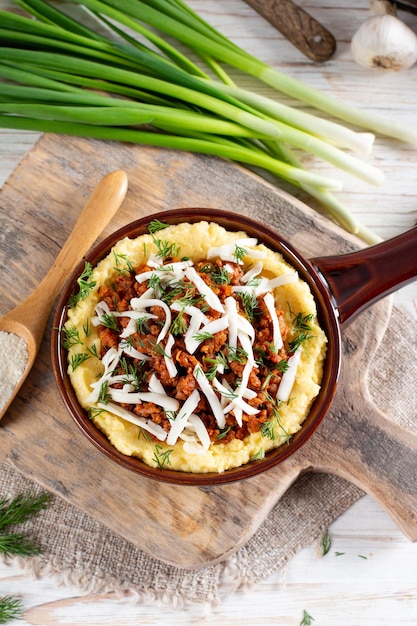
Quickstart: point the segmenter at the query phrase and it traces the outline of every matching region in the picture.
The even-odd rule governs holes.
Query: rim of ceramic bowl
[[[136,220],[120,228],[91,249],[70,276],[58,302],[53,322],[51,344],[53,370],[58,390],[66,408],[80,430],[94,446],[108,458],[119,465],[142,476],[173,484],[201,486],[228,483],[252,477],[274,467],[298,451],[311,437],[325,416],[334,396],[340,371],[341,353],[341,338],[337,312],[329,292],[313,265],[306,259],[284,238],[273,229],[247,216],[219,209],[201,208],[183,208],[154,213]],[[290,441],[268,452],[263,459],[250,461],[242,466],[221,472],[195,473],[151,467],[138,458],[122,454],[112,445],[107,437],[96,427],[78,401],[67,371],[67,352],[63,345],[62,329],[67,319],[69,297],[77,290],[77,279],[84,269],[86,261],[95,267],[100,260],[107,256],[114,244],[125,237],[135,238],[147,232],[149,223],[156,219],[171,224],[205,221],[216,222],[230,231],[244,231],[250,236],[255,237],[269,248],[281,253],[287,262],[297,270],[301,278],[309,285],[316,302],[319,323],[326,335],[328,340],[320,392],[313,402],[308,415],[299,431],[293,435]]]

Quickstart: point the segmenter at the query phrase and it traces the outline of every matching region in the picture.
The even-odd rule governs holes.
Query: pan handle
[[[339,315],[340,324],[344,325],[353,320],[360,312],[387,295],[416,280],[417,274],[417,226],[406,232],[376,245],[347,254],[309,259],[329,291]]]

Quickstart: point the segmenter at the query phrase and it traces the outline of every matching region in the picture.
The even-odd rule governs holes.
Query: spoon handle
[[[72,231],[51,268],[38,286],[24,301],[3,318],[10,317],[15,322],[19,322],[26,326],[32,333],[38,348],[39,347],[51,308],[60,290],[63,286],[69,274],[76,266],[115,214],[123,201],[127,192],[127,176],[124,171],[118,170],[107,175],[99,182],[81,213]]]
[[[316,62],[323,62],[327,60],[334,54],[336,47],[336,43],[332,34],[319,22],[303,9],[291,0],[247,0],[245,1],[278,30],[296,47],[306,56]]]

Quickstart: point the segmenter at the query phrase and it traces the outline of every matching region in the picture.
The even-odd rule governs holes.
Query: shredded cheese
[[[161,307],[164,311],[166,316],[164,325],[157,338],[156,342],[159,343],[166,335],[171,324],[171,318],[172,320],[171,312],[167,304],[163,301],[159,299],[153,298],[146,298],[146,299],[142,297],[138,299],[134,297],[131,301],[131,304],[134,300],[134,304],[132,304],[136,309],[143,310],[149,307],[156,306]]]
[[[237,258],[237,249],[239,248],[245,251],[245,255],[249,255],[253,258],[263,258],[267,255],[264,251],[255,249],[258,243],[257,238],[242,238],[232,242],[220,246],[212,247],[208,250],[207,259],[217,257],[224,261],[238,262],[239,264],[243,264],[243,261],[239,258]]]
[[[276,311],[275,306],[275,301],[272,293],[268,292],[263,298],[266,306],[271,317],[273,329],[273,341],[274,349],[277,351],[283,347],[283,342],[280,330],[279,322]]]
[[[156,437],[161,441],[165,441],[167,434],[165,430],[162,427],[150,420],[138,416],[118,405],[110,402],[106,404],[102,403],[97,404],[99,407],[124,419],[125,420],[142,428]]]
[[[193,371],[194,377],[198,383],[208,402],[212,410],[218,425],[221,430],[225,425],[225,418],[221,404],[210,383],[200,366],[196,365]]]
[[[283,374],[277,393],[277,399],[283,402],[288,402],[295,381],[297,369],[301,358],[302,347],[298,347],[294,353],[288,360],[288,367],[287,371]]]
[[[189,267],[185,272],[186,277],[193,283],[199,292],[204,298],[211,308],[217,311],[222,313],[224,312],[224,308],[220,301],[218,297],[214,292],[197,273],[194,267]]]
[[[164,356],[165,364],[167,368],[169,374],[172,378],[176,376],[178,372],[176,365],[173,361],[171,351],[173,346],[175,342],[173,335],[169,333],[164,352],[165,352]]]
[[[200,399],[200,395],[197,389],[194,389],[190,395],[186,400],[174,420],[172,421],[170,430],[167,439],[167,445],[174,445],[184,429],[191,414],[197,406]]]
[[[237,301],[232,295],[226,297],[223,305],[215,292],[196,271],[191,260],[163,264],[162,257],[152,253],[146,262],[152,270],[136,275],[135,279],[140,285],[156,276],[155,287],[150,287],[141,295],[131,299],[129,311],[111,311],[106,301],[100,301],[95,308],[94,325],[104,324],[105,316],[124,317],[129,320],[119,335],[119,349],[110,348],[102,359],[104,372],[99,380],[91,385],[92,389],[88,401],[142,428],[169,445],[174,445],[181,438],[184,451],[189,454],[201,454],[208,450],[211,444],[207,429],[200,417],[194,413],[203,393],[220,430],[225,427],[227,414],[232,414],[238,426],[242,427],[245,415],[256,415],[260,410],[248,403],[257,397],[257,392],[248,386],[252,371],[258,368],[252,346],[255,339],[255,329],[246,316],[240,314]],[[148,391],[136,391],[134,375],[114,375],[122,354],[143,361],[152,359],[129,343],[127,339],[138,332],[137,319],[158,319],[158,316],[148,311],[150,307],[160,307],[165,315],[163,326],[156,340],[157,345],[166,339],[163,349],[164,360],[169,376],[174,379],[179,373],[171,352],[176,340],[171,331],[172,311],[189,315],[188,326],[183,338],[186,349],[192,356],[205,339],[227,329],[228,333],[227,345],[233,350],[240,347],[247,357],[234,390],[225,377],[221,381],[215,376],[211,382],[199,364],[193,368],[193,375],[200,389],[195,388],[182,405],[177,399],[169,396],[154,372],[148,382]],[[284,347],[272,290],[299,279],[296,271],[290,271],[271,279],[260,276],[264,264],[259,260],[244,273],[240,280],[243,284],[231,286],[232,294],[245,292],[263,300],[271,318],[274,350]],[[222,267],[233,275],[237,264],[243,265],[242,256],[249,255],[253,258],[264,258],[265,252],[256,248],[258,241],[254,238],[242,238],[221,246],[210,248],[206,258],[216,257],[226,262]],[[188,279],[210,308],[222,314],[213,320],[198,307],[174,300],[168,305],[162,298],[166,287],[173,287]],[[175,415],[168,431],[152,421],[139,416],[123,408],[120,404],[139,405],[144,402],[150,402]],[[295,381],[297,368],[302,354],[299,347],[288,361],[288,370],[283,374],[276,398],[284,403],[288,400]],[[111,401],[105,404],[99,401],[102,384],[107,383],[106,392]],[[216,375],[224,374],[225,366],[220,362],[216,369]]]

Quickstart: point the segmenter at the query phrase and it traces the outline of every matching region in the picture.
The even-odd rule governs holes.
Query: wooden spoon
[[[4,416],[30,371],[33,365],[39,349],[49,315],[55,300],[67,278],[115,214],[123,201],[127,192],[127,174],[123,171],[119,170],[111,173],[104,177],[98,184],[80,215],[71,233],[59,254],[53,266],[35,290],[19,305],[0,319],[0,331],[4,331],[21,337],[27,343],[28,357],[25,369],[20,380],[5,404],[0,410],[0,419]]]

